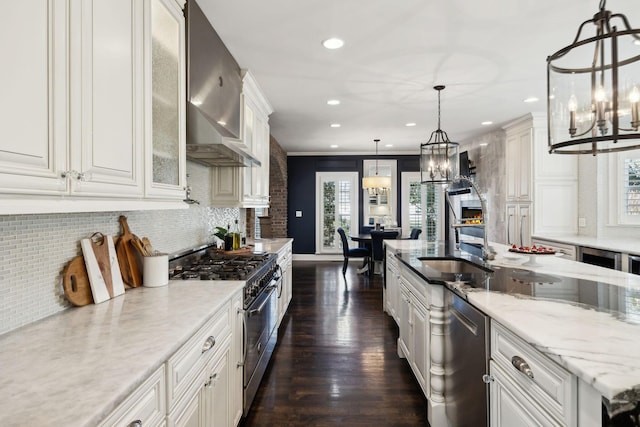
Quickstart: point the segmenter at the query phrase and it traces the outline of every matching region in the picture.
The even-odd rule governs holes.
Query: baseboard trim
[[[337,261],[342,262],[345,258],[339,254],[293,254],[293,261]],[[362,260],[356,260],[361,261]]]

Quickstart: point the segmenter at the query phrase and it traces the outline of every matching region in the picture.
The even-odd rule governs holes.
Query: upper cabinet
[[[75,2],[60,0],[16,2],[2,14],[0,52],[10,65],[0,71],[3,96],[0,100],[2,138],[0,142],[0,196],[3,200],[0,214],[158,208],[165,207],[162,203],[147,204],[149,195],[160,196],[167,207],[177,208],[184,194],[184,148],[170,154],[176,159],[170,192],[158,192],[150,179],[145,186],[145,169],[152,169],[151,156],[146,146],[155,149],[160,139],[171,139],[175,149],[184,145],[184,18],[175,0],[83,0]],[[173,113],[158,113],[155,91],[159,85],[173,92]],[[161,9],[173,19],[172,35],[166,36]],[[156,114],[164,114],[160,119],[169,131],[164,134],[151,124]],[[175,39],[170,44],[171,54],[158,53],[158,46],[171,37]],[[152,82],[158,74],[162,76],[157,85]],[[24,26],[25,15],[33,25]]]
[[[270,137],[269,116],[273,111],[273,109],[251,73],[244,69],[243,74],[241,128],[241,137],[243,145],[260,161],[260,166],[255,165],[244,167],[214,167],[212,189],[212,206],[221,207],[233,207],[256,208],[269,206],[269,175]]]
[[[146,121],[146,196],[151,197],[168,197],[183,198],[186,185],[186,130],[185,126],[186,120],[185,106],[186,92],[185,55],[185,22],[182,8],[184,1],[179,5],[173,0],[146,0],[150,12],[146,17],[149,23],[145,28],[150,32],[146,38],[145,60],[147,69],[151,69],[150,78],[147,82],[147,92],[152,95],[145,98],[147,104],[146,109],[151,112]]]
[[[519,236],[577,233],[577,187],[578,179],[577,156],[549,154],[547,148],[546,115],[541,113],[531,113],[513,122],[504,128],[506,132],[506,175],[507,221],[507,238],[511,238],[511,243],[530,245],[529,237],[513,240]],[[514,217],[514,212],[520,213]]]

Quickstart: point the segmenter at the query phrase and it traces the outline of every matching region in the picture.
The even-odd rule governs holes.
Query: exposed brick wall
[[[287,237],[287,154],[278,143],[276,139],[270,136],[270,173],[269,180],[270,208],[268,214],[271,218],[272,228],[272,237]],[[255,209],[246,209],[246,224],[254,224],[255,218]],[[248,238],[253,238],[253,227],[247,226],[246,234]]]

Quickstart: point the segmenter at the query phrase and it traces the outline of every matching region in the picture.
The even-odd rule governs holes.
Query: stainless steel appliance
[[[578,261],[607,268],[618,270],[622,270],[621,257],[621,253],[581,246],[578,249]]]
[[[640,256],[633,255],[629,255],[628,258],[628,272],[632,273],[633,274],[640,274]]]
[[[483,381],[483,376],[489,374],[490,341],[489,330],[489,317],[476,309],[462,298],[447,288],[445,294],[445,343],[444,348],[445,364],[445,411],[451,427],[480,427],[489,425],[489,385]]]
[[[277,342],[278,296],[282,287],[282,272],[277,263],[277,254],[265,253],[249,253],[245,255],[239,255],[223,253],[212,247],[201,247],[172,256],[169,263],[169,273],[172,280],[186,279],[215,280],[244,280],[243,326],[243,357],[239,363],[243,368],[243,414],[247,415]]]

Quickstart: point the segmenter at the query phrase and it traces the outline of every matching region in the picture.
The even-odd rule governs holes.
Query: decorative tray
[[[531,247],[525,246],[527,247],[518,247],[515,245],[511,245],[513,247],[509,248],[509,252],[511,252],[528,255],[555,255],[556,252],[552,247],[538,246],[535,245]]]

